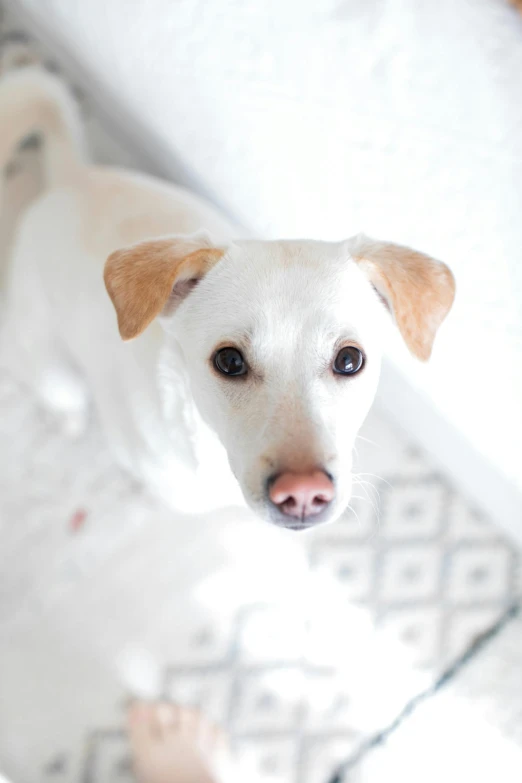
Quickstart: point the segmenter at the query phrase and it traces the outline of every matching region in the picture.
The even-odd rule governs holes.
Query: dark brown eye
[[[353,375],[357,373],[362,369],[364,362],[364,357],[361,350],[354,346],[346,346],[340,350],[336,357],[334,364],[334,372],[343,375]]]
[[[247,367],[243,357],[239,350],[231,347],[219,349],[214,356],[214,365],[218,372],[224,375],[231,376],[238,376],[245,375],[247,371]]]

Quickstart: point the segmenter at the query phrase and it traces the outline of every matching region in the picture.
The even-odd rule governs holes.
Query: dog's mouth
[[[280,528],[296,532],[303,532],[330,522],[340,516],[328,508],[321,512],[303,519],[288,516],[282,513],[276,513],[272,512],[266,517],[270,523]]]
[[[290,523],[286,523],[276,522],[276,525],[285,529],[299,532],[300,531],[305,531],[315,527],[321,523],[315,522]]]

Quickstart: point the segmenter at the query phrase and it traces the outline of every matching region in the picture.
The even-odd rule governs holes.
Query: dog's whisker
[[[376,480],[385,484],[389,487],[391,488],[392,486],[390,482],[386,479],[383,477],[376,474],[371,473],[367,472],[359,472],[355,475],[360,476],[368,476],[376,479]]]
[[[362,480],[362,482],[357,476],[353,476],[357,486],[359,486],[365,495],[365,499],[369,503],[379,521],[380,519],[380,511],[379,506],[380,498],[378,493],[374,486],[369,482]],[[377,501],[370,495],[368,491],[367,486],[371,487],[377,494]]]
[[[358,485],[365,488],[367,487],[373,491],[376,495],[378,500],[380,501],[380,494],[378,490],[373,483],[367,480],[361,478],[357,474],[354,479]]]
[[[349,510],[355,515],[359,528],[362,529],[362,524],[360,518],[355,509],[351,504],[348,504],[347,509]],[[358,499],[363,499],[361,498],[355,498]]]
[[[375,484],[367,479],[363,478],[365,476],[371,476],[375,474],[361,473],[353,473],[353,479],[357,481],[361,486],[364,485],[370,487],[376,494],[380,501],[380,495],[379,490]]]
[[[382,448],[382,445],[366,437],[361,435],[357,435],[355,440],[361,440],[374,446],[378,448]]]
[[[370,498],[368,497],[361,497],[358,499],[362,502],[367,502],[372,510],[374,516],[377,518],[379,517],[379,511],[372,502]]]

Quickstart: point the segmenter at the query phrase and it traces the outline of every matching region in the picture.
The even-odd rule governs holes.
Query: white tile
[[[334,543],[317,546],[314,551],[314,563],[318,570],[337,582],[339,592],[349,600],[362,600],[370,598],[375,580],[376,554],[373,547],[356,545],[340,547]]]
[[[423,600],[434,600],[438,594],[441,582],[441,553],[438,548],[425,545],[409,545],[402,546],[391,546],[384,552],[381,566],[382,570],[379,577],[379,596],[386,602],[394,603]]]
[[[260,739],[246,738],[237,744],[236,756],[238,764],[246,771],[244,781],[251,780],[256,783],[292,783],[295,779],[295,771],[298,757],[296,741],[290,738],[269,737]]]
[[[232,728],[235,734],[293,733],[297,727],[304,706],[303,697],[306,686],[305,676],[300,668],[288,667],[275,667],[266,671],[245,673],[237,676],[235,708],[232,715]]]
[[[439,480],[430,480],[429,478],[415,482],[410,481],[402,482],[397,482],[387,494],[385,511],[383,513],[383,522],[381,526],[381,534],[390,540],[425,539],[431,539],[437,535],[445,523],[445,513],[447,504],[448,492],[444,484]]]
[[[455,603],[485,603],[508,597],[511,587],[511,573],[512,555],[505,547],[488,544],[483,546],[460,547],[453,551],[448,567],[448,575],[446,585],[447,593]]]
[[[424,606],[420,608],[411,608],[405,607],[398,609],[391,608],[385,615],[381,624],[383,628],[401,641],[411,652],[414,664],[423,667],[434,667],[439,655],[439,649],[441,644],[442,626],[444,620],[442,608],[436,604],[431,606]]]

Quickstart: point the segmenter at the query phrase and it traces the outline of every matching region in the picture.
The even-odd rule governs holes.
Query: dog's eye
[[[362,369],[364,361],[364,357],[361,350],[354,346],[345,346],[338,353],[334,362],[334,372],[343,375],[354,375]]]
[[[247,371],[247,367],[243,357],[239,350],[231,347],[226,347],[217,351],[214,357],[214,366],[220,373],[229,376],[238,376],[245,375]]]

